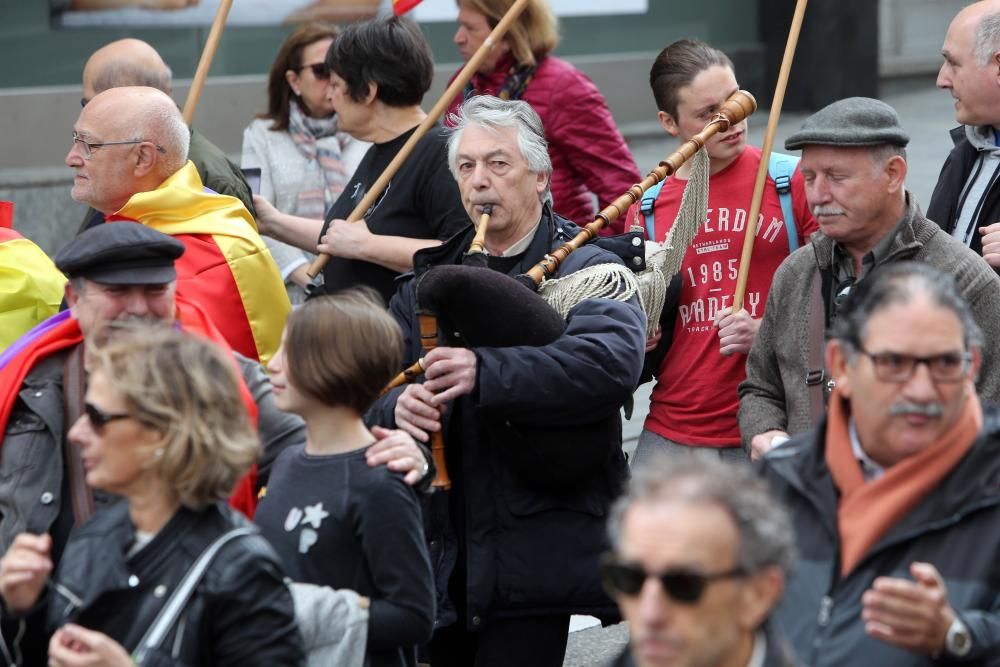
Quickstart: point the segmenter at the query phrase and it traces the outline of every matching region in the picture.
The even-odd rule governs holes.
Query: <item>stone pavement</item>
[[[903,127],[912,135],[908,151],[908,167],[907,185],[922,207],[926,209],[941,166],[951,147],[948,131],[955,125],[952,102],[948,92],[935,89],[933,79],[921,79],[883,82],[882,99],[898,111]],[[592,627],[571,632],[564,667],[602,667],[609,664],[627,641],[627,625],[623,623],[606,628]],[[641,171],[645,174],[674,149],[663,136],[629,138],[629,143]],[[631,454],[647,412],[651,383],[636,390],[634,416],[624,424],[625,449]],[[798,129],[808,114],[782,114],[773,148],[782,152],[785,137]],[[750,119],[750,143],[761,146],[767,122],[767,109],[757,111]],[[758,100],[762,105],[770,101]]]

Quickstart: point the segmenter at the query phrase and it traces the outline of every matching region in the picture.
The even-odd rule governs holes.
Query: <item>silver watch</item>
[[[945,649],[946,653],[952,656],[961,658],[967,656],[971,651],[973,646],[972,637],[967,627],[960,619],[956,617],[948,629],[945,640]]]

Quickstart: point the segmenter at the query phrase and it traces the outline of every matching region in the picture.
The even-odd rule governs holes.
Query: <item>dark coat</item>
[[[935,222],[950,235],[953,231],[957,223],[957,212],[959,199],[971,172],[978,158],[978,152],[965,135],[965,126],[960,126],[950,131],[954,146],[943,164],[925,216]],[[977,228],[1000,221],[1000,187],[993,187],[986,195]],[[978,254],[982,255],[982,236],[978,233],[973,233],[970,248]]]
[[[766,623],[764,629],[766,640],[766,650],[761,667],[795,667],[800,664],[794,657],[781,636],[772,623]],[[636,662],[632,655],[630,645],[624,649],[608,667],[636,667]]]
[[[46,601],[50,634],[68,621],[108,634],[131,653],[198,556],[218,537],[234,527],[247,524],[246,519],[222,504],[212,505],[198,513],[181,508],[147,546],[129,558],[124,555],[135,538],[126,503],[120,503],[97,514],[69,540]],[[185,608],[181,618],[162,643],[164,650],[145,662],[146,666],[303,665],[304,655],[295,619],[292,599],[276,554],[259,534],[234,539],[220,550]]]
[[[838,495],[825,461],[825,418],[817,428],[801,434],[766,455],[760,469],[776,499],[790,509],[800,557],[775,618],[803,662],[813,667],[852,665],[877,665],[881,667],[913,667],[937,664],[928,657],[916,655],[867,636],[861,616],[861,597],[879,575],[911,579],[908,568],[915,560],[934,564],[945,580],[949,601],[973,634],[973,653],[962,664],[1000,666],[1000,571],[996,564],[1000,546],[1000,413],[1000,408],[985,408],[983,431],[973,447],[936,489],[890,529],[846,577],[840,577],[837,520]]]
[[[628,469],[621,449],[620,407],[634,391],[643,360],[646,319],[634,298],[628,302],[600,299],[586,299],[570,311],[565,330],[551,345],[482,348],[469,341],[477,356],[477,385],[473,393],[454,402],[447,410],[444,428],[448,469],[454,485],[449,495],[434,494],[432,504],[448,500],[448,507],[430,510],[432,517],[446,517],[442,524],[428,526],[432,560],[440,592],[446,587],[457,552],[457,590],[465,593],[455,601],[458,614],[474,630],[487,618],[578,612],[613,618],[617,608],[599,587],[598,558],[606,548],[605,524],[608,507],[619,492]],[[389,308],[403,330],[406,365],[421,357],[413,275],[403,277]],[[579,230],[572,223],[546,212],[525,256],[509,275],[521,274]],[[472,239],[471,229],[438,247],[416,253],[415,272],[419,278],[433,265],[457,264]],[[571,254],[561,267],[560,276],[597,263],[622,263],[616,255],[590,244]],[[381,399],[370,414],[370,422],[393,426],[397,389]],[[549,466],[555,478],[564,470],[574,470],[559,483],[529,470],[524,463],[534,461],[533,471]],[[527,321],[496,321],[496,327],[526,327]],[[448,624],[448,607],[445,603],[438,625]],[[598,462],[593,466],[578,465],[588,457]],[[642,246],[624,245],[641,255]]]

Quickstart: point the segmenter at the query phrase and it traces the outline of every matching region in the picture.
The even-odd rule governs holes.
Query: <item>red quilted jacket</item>
[[[636,163],[615,123],[602,94],[588,77],[563,59],[548,55],[542,59],[522,98],[533,107],[542,119],[553,166],[551,189],[555,212],[575,222],[585,224],[593,221],[595,212],[592,193],[597,196],[598,208],[603,208],[641,179]],[[495,94],[501,87],[513,61],[508,57],[499,62],[495,71],[486,75],[477,73],[471,81],[475,91],[481,94]],[[463,100],[461,95],[452,102],[449,113],[455,113]],[[620,219],[613,227],[615,233],[622,232],[624,221]]]

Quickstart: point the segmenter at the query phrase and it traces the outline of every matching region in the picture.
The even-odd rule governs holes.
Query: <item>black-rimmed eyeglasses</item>
[[[84,159],[89,159],[93,156],[94,150],[105,146],[124,145],[132,145],[146,143],[147,139],[138,139],[118,141],[100,142],[90,142],[80,137],[76,131],[72,131],[73,142],[80,145]],[[166,153],[166,149],[157,144],[153,144],[159,153]]]
[[[328,80],[331,72],[330,68],[324,61],[319,63],[307,64],[299,66],[296,71],[300,72],[306,69],[310,69],[314,77],[318,80]]]
[[[676,602],[691,604],[697,603],[709,583],[719,580],[745,577],[748,573],[743,569],[738,567],[728,571],[713,573],[705,573],[684,569],[672,569],[657,573],[649,573],[641,566],[635,563],[622,562],[613,556],[609,555],[603,558],[601,564],[601,576],[605,589],[611,594],[634,596],[640,592],[647,579],[651,577],[658,579],[664,591]]]
[[[867,351],[861,345],[855,345],[856,350],[872,360],[876,377],[881,381],[893,383],[905,383],[911,379],[918,364],[925,364],[933,381],[948,383],[961,381],[965,378],[971,364],[972,352],[951,352],[928,356],[918,356],[888,351],[875,353]]]

